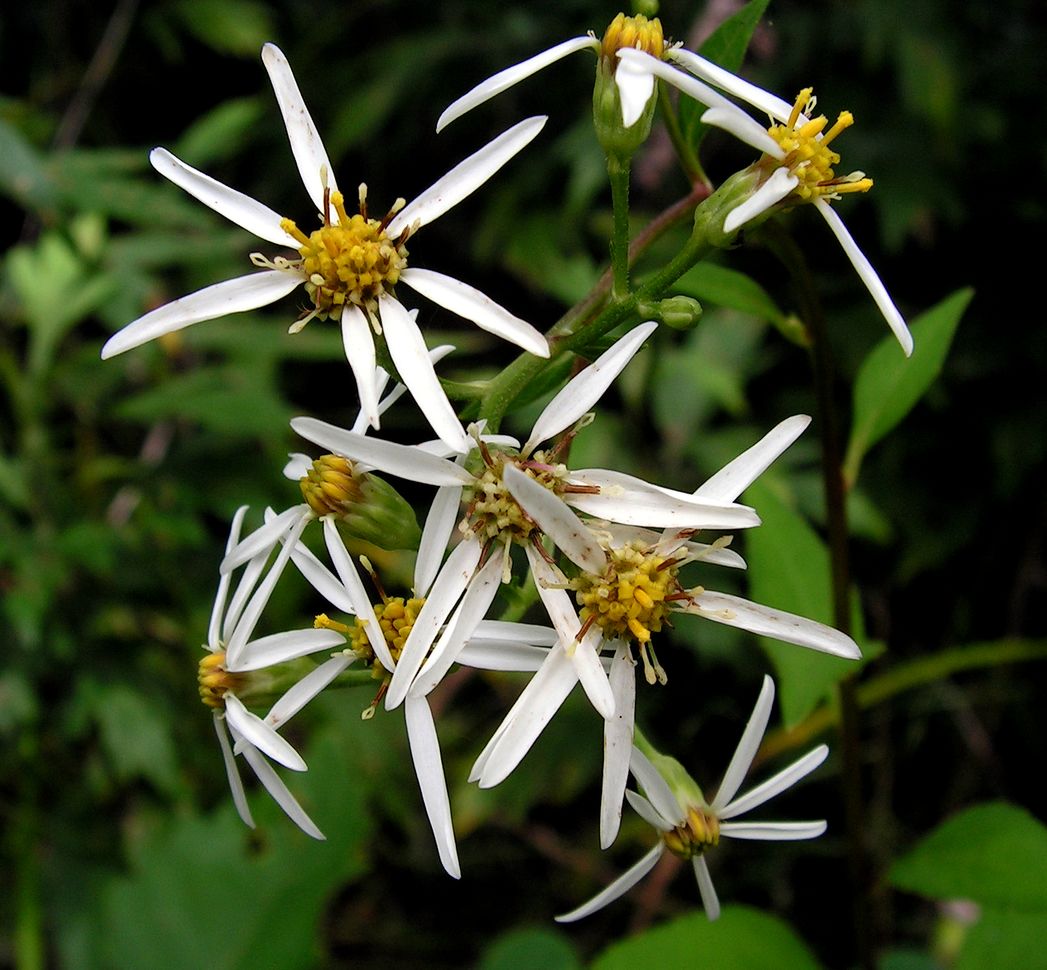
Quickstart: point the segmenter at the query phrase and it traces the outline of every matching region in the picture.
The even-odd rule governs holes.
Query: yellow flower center
[[[621,49],[629,48],[641,50],[659,59],[663,57],[665,44],[662,26],[658,18],[649,19],[643,15],[627,16],[623,13],[619,13],[607,28],[601,43],[600,56],[614,68],[618,61],[616,52]]]
[[[201,699],[206,706],[217,709],[224,709],[224,696],[228,691],[236,692],[244,683],[243,675],[227,672],[224,667],[225,651],[207,653],[198,664],[198,686]]]
[[[720,829],[719,817],[704,808],[693,806],[688,809],[686,818],[682,824],[663,834],[662,838],[667,848],[678,857],[688,860],[703,853],[709,847],[718,844]]]
[[[299,482],[304,499],[314,513],[319,517],[330,514],[343,515],[349,512],[353,505],[361,501],[362,493],[356,480],[352,463],[343,457],[328,454],[314,460],[311,468]]]
[[[812,111],[816,104],[812,88],[805,88],[798,95],[786,124],[773,124],[767,132],[781,147],[785,153],[784,160],[765,158],[763,164],[771,170],[784,166],[793,175],[799,179],[799,184],[788,197],[794,201],[809,202],[819,197],[835,198],[844,193],[869,191],[874,181],[858,171],[844,176],[837,176],[833,169],[840,161],[840,156],[828,146],[836,137],[855,122],[849,110],[842,112],[833,126],[827,130],[828,118],[823,115],[801,122],[801,116],[809,107]]]
[[[373,606],[379,625],[394,662],[399,662],[402,651],[425,600],[421,598],[388,597]],[[322,614],[315,618],[314,627],[318,629],[332,629],[348,637],[350,649],[363,661],[371,665],[374,679],[388,679],[391,675],[376,657],[367,634],[366,621],[357,617],[351,625],[337,622]]]

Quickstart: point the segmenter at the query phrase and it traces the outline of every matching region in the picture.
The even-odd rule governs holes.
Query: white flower
[[[774,682],[766,676],[759,698],[713,801],[708,804],[693,784],[672,789],[658,769],[636,747],[632,750],[630,770],[647,797],[629,790],[627,798],[638,814],[661,834],[661,840],[647,855],[593,899],[571,912],[557,917],[558,922],[574,922],[600,909],[627,892],[651,870],[667,850],[691,861],[706,914],[715,921],[721,910],[704,854],[721,837],[755,840],[789,841],[816,838],[826,831],[825,820],[800,822],[744,822],[732,821],[778,795],[821,765],[829,751],[823,744],[746,794],[735,797],[756,753],[768,722],[774,695]]]
[[[584,523],[550,492],[539,495],[534,485],[514,468],[506,472],[506,487],[580,571],[570,582],[533,546],[527,550],[540,594],[566,647],[611,654],[610,683],[614,701],[614,716],[605,715],[604,762],[601,816],[601,844],[606,849],[617,835],[633,734],[635,700],[634,645],[649,683],[667,679],[655,653],[652,638],[674,612],[684,612],[819,651],[854,659],[861,653],[851,638],[821,623],[698,586],[686,589],[677,577],[682,566],[697,559],[728,566],[744,566],[744,561],[720,544],[703,545],[689,541],[694,529],[671,528],[659,533],[642,528]],[[490,788],[505,779],[517,766],[573,688],[579,674],[554,650],[520,696],[476,761],[470,778]],[[789,418],[701,486],[693,496],[712,503],[729,504],[797,438],[811,420],[803,415]],[[568,590],[573,590],[582,610],[577,611]],[[587,549],[584,557],[575,554],[576,546]]]
[[[282,550],[262,580],[270,549],[250,558],[230,599],[231,571],[221,576],[209,624],[207,655],[200,663],[200,696],[213,710],[214,723],[236,809],[246,825],[254,826],[234,756],[242,755],[275,801],[302,830],[320,840],[323,835],[279,777],[269,760],[295,771],[304,771],[307,765],[277,729],[304,706],[354,660],[340,652],[313,669],[287,690],[262,719],[250,711],[238,694],[249,698],[253,688],[267,687],[266,669],[324,650],[343,645],[344,637],[331,630],[307,628],[251,640],[253,631],[298,538],[303,521],[288,537],[291,543]],[[227,553],[238,543],[246,506],[236,512],[227,544]]]
[[[163,148],[154,149],[149,159],[160,173],[226,218],[268,242],[298,250],[298,258],[251,256],[263,271],[215,284],[150,312],[119,331],[104,346],[101,357],[108,358],[160,336],[202,321],[266,306],[303,285],[314,306],[312,310],[290,328],[294,333],[314,317],[339,320],[346,354],[354,373],[362,407],[372,427],[379,427],[374,334],[382,333],[398,372],[436,432],[455,451],[467,448],[460,425],[435,375],[421,332],[392,291],[400,281],[447,309],[537,355],[548,356],[548,344],[539,332],[467,284],[427,269],[408,268],[406,243],[420,227],[432,222],[482,185],[536,136],[546,122],[544,116],[526,119],[459,164],[407,206],[400,199],[380,221],[367,215],[366,186],[359,186],[360,214],[350,216],[335,183],[330,162],[283,53],[268,43],[261,54],[275,92],[303,184],[323,224],[310,234],[266,206],[188,166]]]
[[[445,109],[438,120],[436,128],[437,132],[472,109],[543,69],[580,50],[590,49],[608,60],[619,94],[623,127],[630,128],[639,120],[654,91],[654,82],[649,72],[633,70],[631,64],[613,65],[614,52],[622,47],[643,50],[661,55],[665,47],[660,23],[657,18],[649,20],[642,15],[628,17],[620,13],[608,28],[603,40],[598,40],[592,32],[560,43],[526,60],[501,71],[477,85]]]
[[[908,357],[914,345],[908,327],[879,277],[831,205],[842,194],[868,190],[873,184],[861,171],[838,177],[832,169],[841,159],[827,145],[854,121],[849,112],[844,112],[827,132],[825,116],[810,118],[807,113],[816,105],[810,88],[804,90],[792,105],[685,49],[678,47],[667,50],[665,56],[691,73],[687,73],[642,52],[625,49],[618,53],[623,61],[666,81],[709,108],[700,119],[706,124],[722,128],[764,154],[758,165],[765,178],[760,187],[747,201],[730,212],[724,222],[724,232],[732,232],[779,203],[811,202],[830,227]],[[739,98],[771,117],[771,128],[765,128],[709,85],[719,88]]]

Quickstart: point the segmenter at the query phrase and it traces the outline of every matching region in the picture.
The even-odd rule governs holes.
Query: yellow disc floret
[[[840,163],[840,156],[828,146],[836,137],[855,122],[849,111],[842,112],[833,126],[827,130],[828,118],[823,115],[806,120],[805,113],[808,109],[813,110],[816,104],[812,88],[805,88],[799,93],[786,124],[773,124],[767,132],[781,147],[785,154],[783,159],[765,159],[768,168],[784,167],[799,180],[799,184],[788,197],[794,201],[809,202],[819,197],[834,198],[843,193],[869,191],[874,181],[858,171],[844,176],[837,176],[833,168]]]
[[[312,466],[299,483],[304,499],[314,513],[319,517],[330,514],[343,515],[362,499],[362,493],[354,473],[353,464],[344,457],[328,454],[314,460]]]
[[[677,827],[663,834],[662,838],[667,848],[677,856],[687,860],[700,855],[709,847],[718,844],[720,829],[720,820],[715,814],[703,807],[691,806],[684,821]]]
[[[627,48],[638,49],[659,59],[663,56],[665,44],[662,26],[658,18],[649,19],[643,15],[627,16],[623,13],[619,13],[608,27],[601,42],[600,56],[614,67],[618,61],[616,54],[618,50]]]
[[[228,672],[224,666],[226,654],[222,650],[204,655],[198,666],[198,683],[200,697],[205,705],[219,710],[224,709],[224,696],[228,691],[236,692],[245,679],[242,675]]]
[[[398,662],[403,649],[425,600],[421,598],[390,597],[373,606],[383,635],[394,661]],[[366,630],[366,621],[357,618],[354,626],[349,629],[351,649],[359,656],[369,659],[372,663],[374,674],[377,679],[390,675],[374,656]]]

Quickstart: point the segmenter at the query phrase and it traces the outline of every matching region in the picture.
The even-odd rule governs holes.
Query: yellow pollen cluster
[[[314,460],[311,468],[299,482],[304,499],[314,513],[319,517],[330,514],[340,515],[348,512],[354,504],[361,501],[362,494],[355,477],[352,463],[343,457],[328,454]]]
[[[496,453],[470,490],[463,531],[482,540],[505,536],[523,544],[536,529],[536,525],[506,488],[502,480],[502,472],[506,462],[513,459]],[[535,452],[530,461],[517,463],[518,468],[550,491],[554,491],[567,472],[566,465],[546,463],[544,452]]]
[[[310,317],[339,319],[347,302],[374,314],[380,294],[395,285],[406,265],[407,252],[403,237],[393,241],[385,232],[386,222],[367,218],[364,214],[347,215],[341,192],[332,192],[329,199],[339,219],[335,225],[331,223],[328,215],[323,226],[306,236],[291,219],[282,219],[281,227],[299,242],[301,261],[297,268],[306,277],[305,288],[316,307]]]
[[[693,806],[688,809],[686,818],[682,824],[662,835],[666,846],[672,853],[686,860],[702,854],[709,847],[718,844],[720,828],[720,822],[716,815],[705,809]]]
[[[394,661],[398,661],[418,614],[425,602],[424,598],[416,598],[390,597],[373,607],[384,637]],[[372,658],[374,677],[379,678],[387,677],[388,673],[374,657],[365,627],[365,621],[357,618],[350,634],[352,648],[359,656]]]
[[[828,119],[823,114],[797,126],[801,115],[809,106],[814,109],[813,88],[805,88],[799,94],[786,124],[775,124],[768,129],[768,133],[781,147],[786,154],[783,160],[766,159],[765,164],[770,168],[786,167],[790,173],[799,179],[799,184],[789,196],[796,201],[809,202],[819,197],[834,198],[843,193],[868,191],[874,183],[861,172],[855,172],[845,176],[836,176],[834,168],[840,161],[840,155],[829,148],[829,144],[842,132],[852,125],[855,120],[849,111],[842,112],[833,126],[827,130]]]
[[[613,65],[617,64],[616,52],[621,49],[630,48],[641,50],[659,59],[663,57],[665,45],[662,27],[658,18],[647,19],[644,15],[627,16],[623,13],[619,13],[607,28],[601,43],[600,55]]]
[[[224,669],[225,655],[224,651],[205,654],[198,666],[198,684],[200,697],[205,705],[217,709],[224,709],[224,695],[229,691],[235,691],[243,682],[242,675],[231,673]]]

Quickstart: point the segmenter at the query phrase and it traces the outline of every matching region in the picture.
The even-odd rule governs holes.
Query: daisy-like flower
[[[276,730],[346,668],[352,659],[339,654],[299,676],[291,662],[311,654],[344,645],[344,636],[332,630],[309,628],[252,639],[254,630],[300,534],[300,529],[288,537],[291,541],[280,553],[263,578],[270,549],[249,559],[230,599],[229,593],[233,576],[229,571],[221,575],[208,629],[207,653],[199,665],[199,687],[202,700],[211,708],[235,806],[245,825],[255,827],[236,763],[236,755],[242,755],[274,800],[301,829],[318,840],[324,837],[273,768],[271,761],[294,771],[306,771],[304,759]],[[247,706],[255,697],[270,696],[290,679],[292,683],[263,718],[251,712]],[[243,506],[235,514],[227,543],[227,552],[237,544],[247,507]]]
[[[543,513],[522,506],[508,484],[511,473],[527,480],[578,525],[558,529],[555,540],[569,558],[598,573],[606,557],[596,540],[568,506],[619,523],[679,529],[751,527],[760,521],[752,509],[727,501],[660,488],[628,475],[597,469],[572,471],[559,461],[559,447],[543,450],[537,446],[571,428],[585,416],[657,326],[649,321],[630,332],[568,383],[543,410],[522,447],[511,437],[484,437],[479,428],[473,427],[473,451],[451,463],[428,446],[412,447],[369,438],[311,418],[294,418],[291,426],[305,438],[342,456],[399,477],[440,487],[423,530],[423,544],[430,534],[436,543],[449,541],[463,501],[466,511],[459,527],[473,558],[500,562],[503,582],[509,580],[511,544],[524,545],[532,562],[547,555],[539,544]],[[597,631],[579,642],[577,617],[572,620],[557,600],[562,592],[538,588],[562,639],[561,659],[576,673],[594,706],[606,718],[614,712],[613,695],[593,644],[598,642]],[[420,650],[402,658],[386,698],[387,706],[395,706],[405,698],[424,656]]]
[[[638,654],[648,683],[666,682],[666,674],[654,651],[653,636],[669,623],[673,612],[683,612],[826,653],[856,660],[861,654],[853,639],[824,624],[699,586],[684,587],[680,570],[691,561],[702,560],[728,566],[744,566],[744,561],[720,543],[702,545],[692,542],[693,528],[650,529],[581,521],[561,500],[513,468],[504,475],[507,489],[579,571],[570,580],[532,546],[527,552],[542,597],[562,638],[572,630],[575,643],[588,645],[596,655],[612,654],[609,680],[614,700],[614,717],[606,717],[600,839],[604,849],[617,837],[633,735],[636,681],[634,670]],[[554,650],[522,693],[476,761],[470,778],[490,788],[510,775],[572,690],[578,674]],[[693,497],[712,503],[729,504],[799,436],[811,419],[801,415],[786,420],[700,487]],[[587,550],[584,557],[576,555],[578,547]]]
[[[869,191],[874,182],[860,171],[838,176],[835,171],[841,156],[829,145],[854,122],[851,113],[844,110],[831,127],[826,116],[811,117],[816,105],[811,88],[804,88],[792,105],[727,71],[691,51],[679,47],[667,49],[665,57],[685,70],[641,51],[622,49],[617,55],[636,71],[646,70],[708,107],[701,119],[705,124],[722,128],[763,154],[753,167],[758,183],[751,196],[727,214],[722,229],[730,234],[776,206],[811,203],[827,223],[908,357],[914,345],[908,327],[879,277],[830,203],[844,194]],[[713,87],[734,95],[770,117],[772,124],[765,128]]]
[[[192,168],[161,147],[150,152],[151,163],[164,176],[227,219],[269,243],[297,250],[297,257],[251,255],[260,271],[207,287],[150,312],[123,328],[106,343],[101,354],[106,359],[160,336],[209,319],[266,306],[302,286],[313,307],[289,328],[295,333],[313,319],[333,319],[340,324],[346,356],[354,372],[362,408],[372,428],[379,426],[374,335],[382,334],[400,376],[437,434],[451,447],[461,452],[468,448],[459,423],[435,375],[421,332],[394,293],[400,282],[451,311],[539,356],[549,356],[547,341],[538,331],[469,285],[434,271],[407,266],[407,243],[420,228],[433,221],[481,186],[536,136],[546,122],[544,117],[529,118],[503,133],[407,204],[400,198],[380,220],[369,215],[365,185],[359,186],[359,213],[350,215],[334,179],[331,164],[285,57],[277,47],[267,43],[261,54],[276,96],[303,184],[320,217],[320,227],[307,232],[266,206]]]
[[[622,126],[630,129],[642,116],[654,93],[654,81],[647,70],[636,71],[628,64],[615,64],[616,52],[621,49],[637,49],[661,58],[666,47],[660,21],[656,18],[649,19],[642,15],[628,16],[620,12],[608,27],[602,39],[597,39],[593,33],[569,39],[496,74],[477,85],[445,109],[438,120],[436,131],[441,131],[444,127],[474,108],[543,69],[578,51],[589,49],[598,54],[601,70],[612,75],[619,95]]]
[[[658,760],[674,778],[672,787],[656,766],[636,747],[632,751],[629,768],[645,795],[628,790],[627,799],[640,816],[659,832],[660,840],[641,860],[591,900],[567,914],[556,917],[558,922],[572,922],[590,915],[624,894],[651,871],[666,851],[691,862],[707,917],[715,921],[721,910],[705,857],[706,851],[717,844],[721,837],[754,840],[787,841],[813,839],[825,833],[825,820],[798,822],[741,822],[733,820],[768,801],[819,767],[828,755],[828,747],[822,744],[765,782],[736,798],[736,794],[750,767],[767,725],[774,694],[774,682],[766,676],[759,698],[714,799],[707,803],[700,789],[674,759],[659,756]]]

